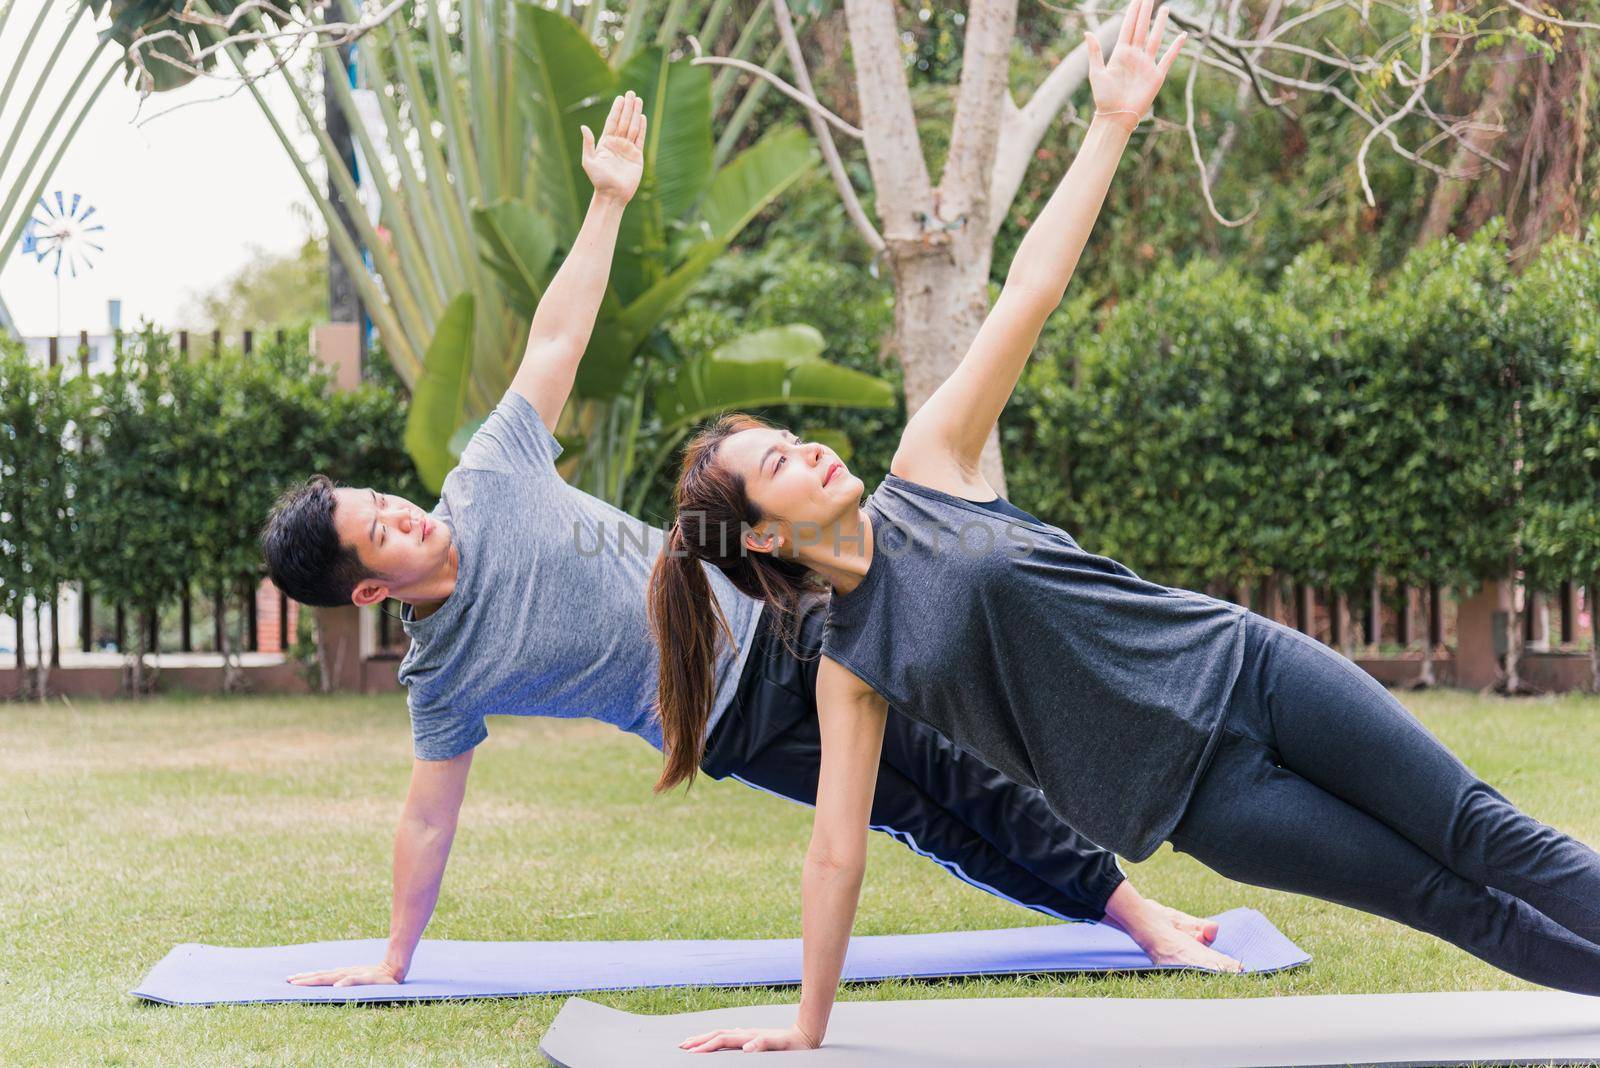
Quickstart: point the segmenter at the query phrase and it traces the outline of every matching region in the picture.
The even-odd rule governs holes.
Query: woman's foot
[[[1190,936],[1208,946],[1212,944],[1217,936],[1218,926],[1215,921],[1201,919],[1147,898],[1143,900],[1157,921],[1168,924],[1178,933]]]
[[[1179,966],[1192,967],[1221,972],[1239,973],[1244,969],[1241,962],[1197,941],[1193,938],[1182,934],[1166,933],[1147,940],[1134,935],[1135,940],[1154,964],[1169,967]]]
[[[1163,966],[1188,966],[1228,972],[1242,972],[1242,963],[1211,948],[1217,934],[1217,924],[1213,921],[1203,920],[1143,896],[1125,879],[1112,894],[1106,905],[1105,922],[1127,933],[1155,964]]]

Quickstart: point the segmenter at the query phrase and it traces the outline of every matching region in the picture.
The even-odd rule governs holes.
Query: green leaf
[[[700,214],[709,230],[710,240],[728,243],[763,209],[795,181],[817,164],[818,154],[809,136],[797,127],[789,126],[775,129],[719,170],[708,189]]]
[[[725,248],[720,244],[705,242],[697,248],[684,263],[625,308],[604,307],[576,376],[575,391],[581,398],[604,399],[616,396],[624,386],[633,355],[653,329],[680,304]]]
[[[405,433],[405,443],[425,484],[433,492],[437,493],[455,460],[450,451],[451,440],[463,418],[468,385],[471,374],[476,303],[472,293],[461,293],[446,308],[425,354],[423,372],[415,387]]]
[[[660,47],[647,48],[634,55],[620,71],[618,89],[632,89],[641,97],[648,123],[643,153],[644,167],[641,185],[624,213],[617,243],[624,252],[613,267],[612,284],[626,303],[656,284],[668,265],[669,231],[690,212],[712,181],[713,157],[709,71],[685,61],[666,62]]]
[[[807,427],[800,434],[803,440],[821,443],[831,449],[846,465],[853,459],[853,445],[847,433],[839,429]]]
[[[523,316],[531,317],[543,296],[548,280],[546,270],[555,246],[555,234],[549,219],[522,200],[503,199],[484,207],[476,207],[473,212],[473,223],[480,239],[483,260],[503,283],[512,306]]]
[[[893,408],[896,396],[890,384],[873,376],[819,359],[807,359],[796,363],[783,359],[721,359],[710,353],[686,364],[672,381],[658,388],[653,400],[665,434],[675,432],[722,411],[778,405],[808,405],[838,407]]]
[[[517,64],[523,109],[533,127],[533,140],[540,157],[535,168],[539,207],[553,219],[559,244],[570,246],[580,226],[591,185],[581,166],[581,125],[588,124],[597,138],[617,88],[617,76],[578,24],[566,16],[533,3],[518,2],[515,32]]]
[[[827,345],[820,331],[810,325],[795,323],[759,330],[734,338],[713,350],[711,355],[717,360],[735,362],[755,362],[771,360],[780,360],[791,365],[817,358]]]
[[[670,223],[684,219],[713,180],[712,115],[709,68],[684,61],[667,62],[660,47],[649,47],[634,55],[620,72],[618,89],[633,89],[641,97],[648,121],[644,152],[650,192],[659,205],[663,221]]]

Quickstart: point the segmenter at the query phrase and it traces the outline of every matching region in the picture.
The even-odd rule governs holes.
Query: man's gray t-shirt
[[[565,483],[553,466],[562,449],[529,400],[510,391],[469,441],[456,468],[447,475],[433,518],[449,526],[460,560],[455,590],[434,613],[419,620],[403,611],[404,628],[413,643],[399,666],[398,679],[407,686],[415,756],[431,760],[449,759],[474,747],[486,738],[485,716],[494,714],[593,717],[662,747],[662,733],[654,713],[659,661],[646,616],[646,587],[664,540],[663,532]],[[760,603],[739,593],[720,572],[708,567],[706,572],[738,647],[718,652],[716,696],[707,732],[732,700],[759,619]]]

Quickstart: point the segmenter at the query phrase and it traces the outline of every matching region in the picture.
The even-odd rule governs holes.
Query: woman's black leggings
[[[1326,899],[1395,920],[1439,937],[1515,976],[1553,988],[1594,995],[1600,991],[1600,854],[1522,812],[1480,779],[1424,728],[1388,691],[1353,663],[1309,637],[1253,613],[1248,617],[1243,671],[1228,708],[1215,752],[1170,840],[1175,848],[1233,880]]]

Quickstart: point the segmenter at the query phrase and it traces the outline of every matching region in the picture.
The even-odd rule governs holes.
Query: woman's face
[[[753,428],[730,435],[719,447],[719,462],[744,478],[746,493],[765,518],[756,528],[758,534],[779,536],[784,556],[821,543],[820,534],[859,507],[863,486],[832,450],[821,444],[802,442],[788,430],[777,428]],[[752,548],[772,548],[757,542],[750,542]]]

